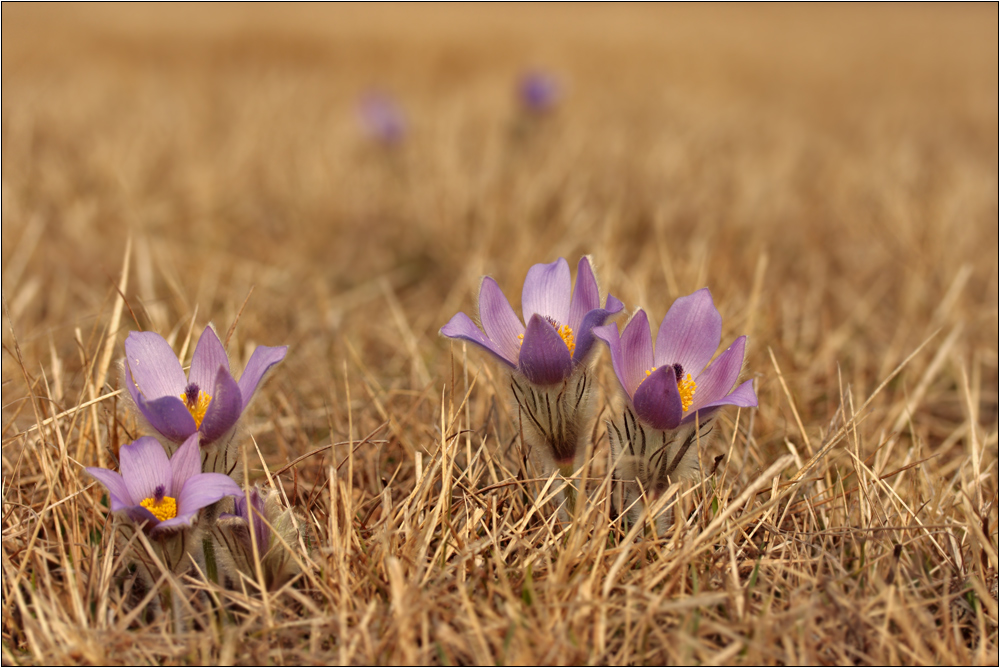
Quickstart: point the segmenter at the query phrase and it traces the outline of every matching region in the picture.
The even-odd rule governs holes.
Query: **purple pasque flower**
[[[362,96],[359,106],[360,119],[365,130],[371,137],[388,146],[398,145],[405,137],[407,126],[405,115],[394,99],[388,94],[378,91],[371,91]]]
[[[163,337],[153,332],[131,332],[125,342],[125,383],[138,409],[153,428],[171,442],[181,443],[195,433],[200,433],[202,445],[209,445],[226,435],[235,425],[268,371],[286,356],[287,346],[273,347],[257,346],[238,381],[231,375],[228,356],[214,329],[206,327],[196,346],[189,372],[186,376],[176,355]]]
[[[660,326],[654,351],[648,320],[644,311],[639,309],[619,336],[615,324],[595,328],[592,334],[609,345],[614,370],[639,419],[655,429],[673,429],[694,420],[697,413],[703,420],[721,405],[756,406],[757,400],[750,379],[733,389],[743,365],[746,336],[741,336],[710,365],[706,366],[718,348],[721,338],[722,320],[707,287],[688,296],[677,299],[669,310]]]
[[[521,77],[518,83],[518,96],[523,107],[530,112],[539,113],[544,113],[554,108],[561,94],[559,82],[550,74],[536,70],[525,72]]]
[[[291,509],[283,509],[277,493],[254,487],[235,498],[235,508],[233,513],[223,513],[218,517],[213,534],[220,547],[217,553],[223,557],[226,566],[250,578],[256,578],[258,572],[253,547],[256,542],[259,563],[266,587],[271,590],[279,586],[299,570],[288,548],[296,543],[298,531]]]
[[[120,473],[103,468],[88,467],[84,470],[108,489],[112,512],[124,512],[136,525],[145,522],[145,529],[153,535],[190,526],[199,510],[228,496],[240,496],[244,492],[232,479],[222,473],[202,473],[197,431],[184,441],[171,458],[167,457],[162,445],[153,437],[147,435],[120,449]]]
[[[555,385],[569,377],[575,367],[587,359],[595,341],[592,330],[605,322],[608,317],[622,310],[623,304],[612,295],[607,296],[605,307],[601,308],[599,290],[589,259],[586,255],[579,261],[575,289],[571,288],[570,269],[564,257],[549,264],[536,264],[529,269],[522,290],[522,309],[527,327],[519,319],[495,280],[487,276],[482,281],[479,297],[479,313],[482,330],[464,313],[457,313],[440,331],[444,336],[466,340],[485,349],[510,368],[517,369],[533,384],[543,386]]]

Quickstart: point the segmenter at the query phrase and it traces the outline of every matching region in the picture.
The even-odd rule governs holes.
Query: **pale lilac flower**
[[[588,257],[579,261],[575,289],[571,289],[569,264],[562,258],[550,264],[537,264],[530,268],[523,286],[522,309],[527,327],[518,317],[495,281],[487,276],[482,281],[479,299],[479,313],[482,330],[464,313],[458,313],[440,330],[443,335],[471,342],[487,350],[511,370],[511,389],[524,421],[525,440],[539,446],[533,449],[545,466],[554,466],[565,474],[572,472],[590,434],[589,424],[593,402],[592,380],[587,372],[595,341],[592,330],[624,307],[620,301],[609,295],[602,309],[598,287]]]
[[[523,107],[527,110],[534,113],[544,113],[554,108],[560,97],[560,85],[554,77],[542,71],[530,71],[523,74],[518,83],[518,96]]]
[[[218,441],[233,429],[267,372],[285,358],[287,346],[273,347],[260,346],[255,349],[238,381],[231,375],[228,356],[215,331],[209,326],[202,333],[195,350],[187,377],[177,357],[167,342],[160,335],[150,332],[131,332],[125,342],[125,383],[139,411],[152,427],[168,440],[175,443],[183,442],[195,433],[200,433],[202,446]]]
[[[697,414],[704,420],[721,405],[757,406],[757,399],[750,380],[733,389],[743,365],[746,336],[741,336],[710,365],[706,366],[718,347],[721,339],[722,319],[706,287],[690,295],[676,300],[660,326],[654,351],[648,320],[644,311],[638,310],[620,335],[615,324],[595,328],[593,334],[608,344],[615,373],[639,419],[655,429],[671,429],[692,422]]]
[[[385,93],[377,91],[371,91],[363,96],[359,105],[360,119],[366,132],[375,139],[390,146],[399,144],[405,137],[407,126],[405,115],[402,110],[392,97]]]
[[[440,330],[443,335],[468,341],[485,349],[510,368],[519,370],[532,384],[543,386],[555,385],[569,377],[575,368],[586,360],[593,349],[594,339],[592,330],[605,322],[608,317],[622,310],[623,304],[611,295],[607,297],[605,307],[601,308],[598,286],[588,258],[584,256],[579,262],[575,290],[571,288],[570,269],[564,257],[550,264],[537,264],[529,269],[522,291],[522,309],[527,327],[519,319],[494,279],[484,276],[479,295],[479,313],[482,330],[464,313],[458,313]]]
[[[120,449],[120,473],[97,467],[87,467],[85,471],[106,487],[110,498],[112,512],[122,512],[137,524],[145,523],[145,530],[154,535],[191,526],[199,510],[216,502],[227,496],[239,496],[243,494],[241,488],[229,477],[220,473],[201,473],[201,454],[198,442],[198,433],[193,433],[178,449],[169,460],[160,442],[151,436],[142,437]]]

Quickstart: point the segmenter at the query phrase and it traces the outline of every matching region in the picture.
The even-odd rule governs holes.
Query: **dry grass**
[[[4,664],[239,663],[971,664],[997,661],[998,111],[996,6],[459,8],[369,7],[205,9],[17,6],[3,5],[3,562],[2,655]],[[582,472],[592,501],[564,525],[523,454],[499,369],[482,355],[441,339],[436,331],[455,311],[473,309],[478,276],[488,272],[514,297],[530,264],[591,252],[604,287],[658,321],[675,298],[708,284],[724,317],[724,339],[749,334],[748,372],[757,379],[760,409],[727,413],[701,456],[709,476],[684,490],[667,536],[621,535],[608,513],[605,428],[598,423],[591,464]],[[312,550],[298,552],[304,575],[277,592],[228,591],[191,580],[188,628],[135,605],[133,581],[122,573],[101,491],[80,468],[103,463],[137,434],[117,395],[116,361],[126,332],[139,326],[171,336],[179,351],[209,321],[228,329],[254,286],[229,348],[239,367],[254,344],[290,344],[291,352],[256,404],[247,445],[253,476],[282,489],[308,527]],[[354,102],[372,84],[396,93],[410,117],[412,134],[398,151],[380,150],[358,132]],[[537,124],[519,119],[511,88],[520,68],[541,63],[564,78],[568,93],[558,113]],[[616,388],[605,354],[598,373],[604,416]]]

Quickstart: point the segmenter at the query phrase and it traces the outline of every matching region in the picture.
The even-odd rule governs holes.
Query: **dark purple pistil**
[[[682,364],[676,363],[672,365],[675,372],[677,382],[681,381],[683,377],[683,369]]]
[[[188,407],[192,407],[196,406],[200,391],[199,386],[195,383],[189,383],[185,389],[184,396],[184,400]]]
[[[165,489],[164,485],[158,485],[154,491],[154,500],[157,505],[162,502],[165,496]]]

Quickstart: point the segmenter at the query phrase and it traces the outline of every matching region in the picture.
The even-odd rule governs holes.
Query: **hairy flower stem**
[[[209,533],[203,540],[203,549],[206,567],[206,573],[210,581],[214,583],[218,583],[218,567],[215,552],[214,543]]]
[[[564,483],[563,490],[565,497],[565,505],[567,513],[572,517],[576,509],[576,501],[577,491],[572,482],[571,477],[575,470],[573,463],[559,465],[559,470],[562,476],[566,479]]]

